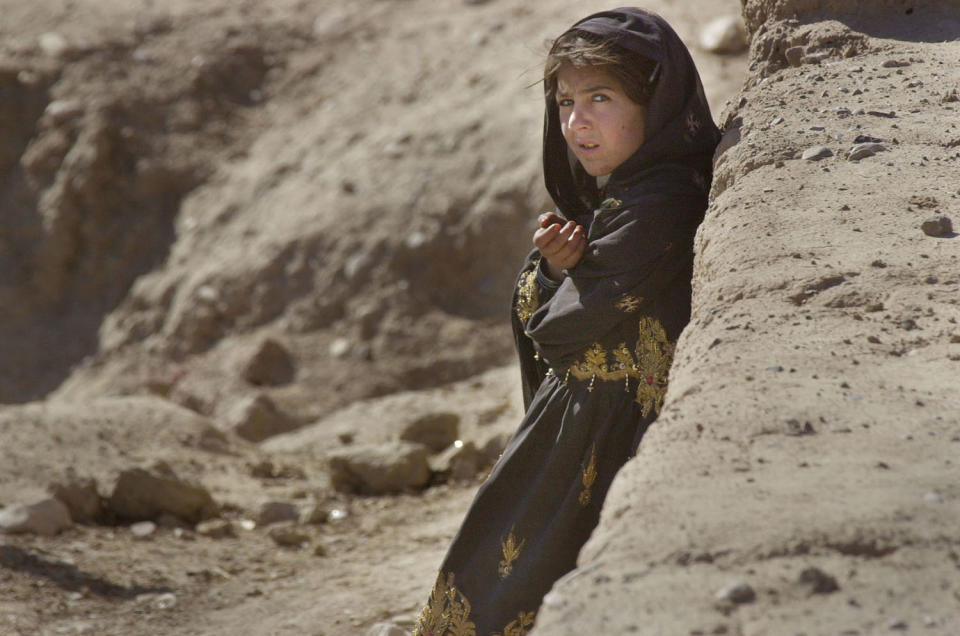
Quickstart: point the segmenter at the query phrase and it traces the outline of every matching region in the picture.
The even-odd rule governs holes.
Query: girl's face
[[[607,72],[596,67],[575,67],[565,64],[557,73],[557,91],[556,98],[559,110],[562,133],[568,145],[589,175],[596,176],[607,175],[635,153],[644,141],[646,108],[628,98],[617,80]]]

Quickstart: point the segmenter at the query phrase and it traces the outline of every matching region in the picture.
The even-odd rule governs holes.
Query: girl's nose
[[[588,113],[583,109],[575,105],[571,110],[568,121],[568,126],[571,128],[580,128],[580,129],[588,127],[590,123],[590,119]]]

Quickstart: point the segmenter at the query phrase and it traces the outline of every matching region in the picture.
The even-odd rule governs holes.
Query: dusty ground
[[[324,457],[349,431],[357,444],[394,438],[405,423],[421,414],[453,410],[461,417],[461,437],[479,444],[513,430],[521,416],[505,304],[515,267],[528,245],[531,223],[547,201],[540,184],[539,147],[542,101],[535,83],[544,41],[584,14],[608,5],[567,0],[533,4],[510,0],[443,6],[427,1],[341,3],[301,0],[269,3],[0,0],[0,307],[0,507],[37,500],[68,471],[95,479],[106,497],[121,470],[165,463],[178,477],[207,487],[239,535],[215,540],[171,523],[137,539],[128,523],[76,525],[53,538],[0,534],[0,634],[359,634],[381,619],[409,626],[432,585],[436,568],[479,479],[435,485],[421,492],[379,498],[338,495],[330,486]],[[308,538],[300,548],[280,548],[262,527],[242,529],[270,499],[333,513],[327,522],[299,526]],[[256,445],[229,431],[234,406],[254,396],[266,396],[302,430]],[[713,55],[694,49],[715,114],[740,89],[747,57]],[[740,10],[735,0],[683,3],[663,0],[645,5],[662,13],[692,46],[704,21]],[[275,384],[251,384],[238,369],[266,336],[278,340],[292,356],[294,375]]]

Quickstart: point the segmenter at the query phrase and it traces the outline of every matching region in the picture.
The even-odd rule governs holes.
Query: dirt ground
[[[418,415],[454,411],[461,420],[460,438],[481,446],[519,424],[520,405],[505,303],[514,269],[529,244],[530,226],[547,201],[538,173],[542,98],[535,84],[544,41],[584,14],[607,7],[595,2],[433,2],[286,0],[272,3],[177,0],[160,5],[150,1],[0,0],[0,336],[0,507],[36,501],[68,473],[95,480],[105,498],[122,470],[159,466],[207,489],[237,535],[214,539],[169,518],[141,537],[128,522],[76,524],[54,536],[0,535],[0,634],[361,634],[381,620],[409,628],[433,583],[436,569],[482,475],[399,495],[360,496],[337,493],[330,483],[325,457],[348,437],[356,444],[385,442]],[[716,55],[697,48],[699,30],[712,18],[740,13],[736,0],[658,0],[645,6],[664,14],[694,51],[716,119],[744,82],[747,54]],[[254,444],[230,429],[237,404],[264,395],[300,430]],[[282,343],[296,367],[293,379],[254,383],[237,370],[266,337]],[[263,524],[252,524],[267,501],[290,502],[314,522],[294,524],[303,540],[282,548]]]

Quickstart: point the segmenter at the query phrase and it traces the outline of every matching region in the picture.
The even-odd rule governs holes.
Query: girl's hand
[[[534,233],[533,242],[546,262],[548,275],[554,280],[562,280],[564,275],[562,270],[573,267],[580,261],[587,244],[586,233],[583,227],[572,221],[565,222],[560,216],[552,212],[548,212],[538,216],[539,229]]]

